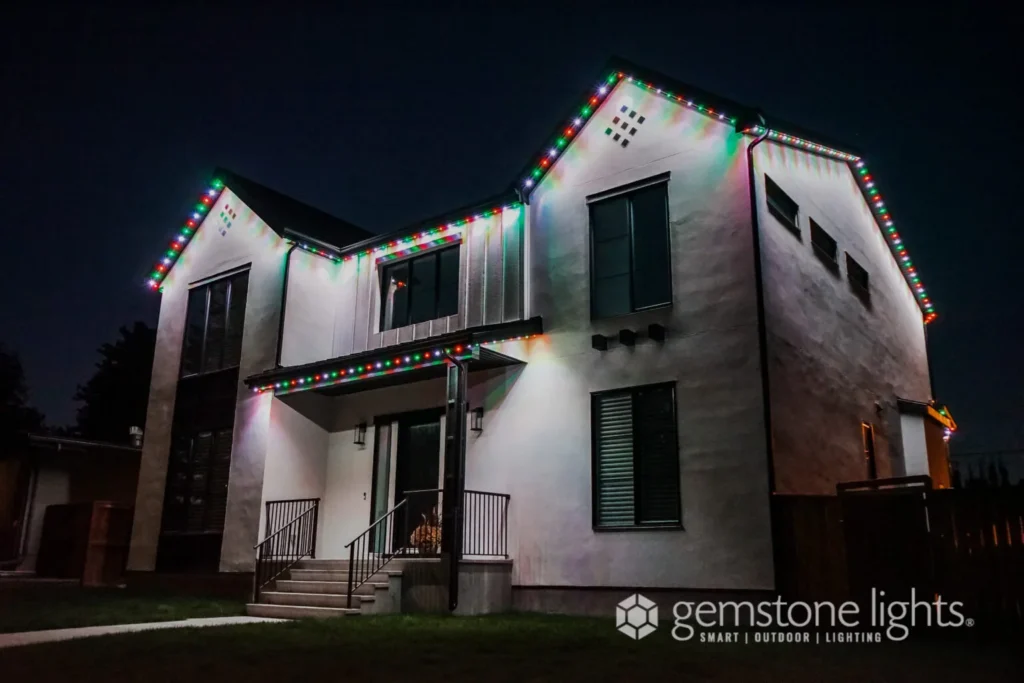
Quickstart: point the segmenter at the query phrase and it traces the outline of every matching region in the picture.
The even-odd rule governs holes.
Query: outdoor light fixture
[[[366,436],[367,426],[366,422],[361,422],[356,426],[355,430],[354,443],[357,445],[365,445],[366,441]]]
[[[664,342],[665,338],[665,327],[657,323],[653,323],[648,325],[647,337],[653,341],[660,342]]]
[[[592,348],[596,350],[603,351],[607,350],[608,346],[608,338],[600,334],[592,335]]]
[[[471,423],[471,431],[480,432],[482,431],[483,416],[484,410],[482,406],[474,408],[471,412],[472,416]]]
[[[618,338],[620,343],[625,346],[632,347],[635,345],[637,337],[636,333],[632,330],[627,329],[623,329],[618,332]]]

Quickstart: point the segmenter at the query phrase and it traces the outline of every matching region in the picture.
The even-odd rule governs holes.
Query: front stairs
[[[260,591],[259,602],[247,604],[246,611],[249,616],[290,619],[309,618],[326,618],[372,614],[386,614],[400,611],[401,580],[403,564],[411,560],[394,559],[353,592],[351,608],[346,607],[348,595],[348,560],[322,560],[306,559],[300,561]]]

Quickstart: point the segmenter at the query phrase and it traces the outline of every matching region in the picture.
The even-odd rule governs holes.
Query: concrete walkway
[[[4,648],[41,643],[62,641],[95,636],[171,628],[224,626],[257,623],[281,623],[288,620],[243,616],[234,617],[197,618],[175,621],[98,626],[14,633],[0,634],[0,649]]]

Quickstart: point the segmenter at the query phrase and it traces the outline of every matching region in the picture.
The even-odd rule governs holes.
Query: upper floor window
[[[239,366],[248,278],[248,270],[191,289],[188,298],[185,335],[182,354],[181,375],[186,376],[211,372]]]
[[[594,319],[620,315],[672,303],[668,221],[667,180],[590,203],[591,251],[591,314]]]
[[[765,178],[766,200],[769,211],[772,215],[787,227],[798,235],[800,234],[798,219],[799,205],[791,198],[766,174]]]
[[[838,263],[837,258],[837,243],[814,219],[809,219],[811,242],[816,254],[825,261],[827,265],[835,267]]]
[[[847,253],[846,257],[848,277],[849,280],[854,286],[855,291],[859,294],[865,296],[869,294],[869,274],[862,266]]]
[[[681,523],[679,456],[674,388],[673,384],[658,384],[592,394],[593,466],[593,524],[595,528],[609,528],[659,526],[678,527]]]
[[[380,327],[382,331],[453,315],[458,312],[458,293],[460,246],[454,246],[384,266],[381,270],[381,312]]]

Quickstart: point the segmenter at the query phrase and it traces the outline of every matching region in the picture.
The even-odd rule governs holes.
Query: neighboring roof
[[[736,132],[753,137],[766,137],[775,143],[845,162],[849,165],[875,220],[922,311],[925,323],[931,322],[937,315],[877,186],[877,181],[860,154],[851,147],[762,112],[758,109],[714,94],[620,58],[613,58],[608,63],[599,82],[581,95],[582,105],[574,109],[559,127],[554,129],[547,142],[505,191],[495,197],[490,208],[426,230],[424,221],[384,236],[368,238],[356,243],[338,241],[302,230],[312,243],[301,242],[302,234],[294,233],[304,249],[335,261],[345,260],[361,255],[379,254],[395,251],[398,255],[420,248],[419,240],[442,240],[446,231],[516,205],[512,198],[526,202],[538,183],[557,162],[607,98],[622,83],[631,83],[733,128]],[[164,275],[160,265],[171,267],[195,226],[189,222],[165,256],[164,263],[157,266],[150,282],[154,290]],[[200,219],[209,203],[205,195],[192,219]],[[215,182],[207,194],[213,196],[220,191]],[[443,216],[458,215],[462,211],[452,211]],[[258,186],[263,190],[278,195],[274,191]]]
[[[56,436],[28,434],[28,442],[30,446],[51,448],[56,450],[95,451],[120,451],[137,454],[141,453],[141,448],[125,444]]]
[[[911,414],[929,418],[941,425],[952,431],[956,431],[957,426],[947,405],[933,403],[927,403],[915,401],[909,399],[897,398],[897,403],[898,409],[901,414]]]
[[[372,235],[370,232],[227,169],[218,167],[214,172],[214,178],[206,192],[201,196],[192,213],[151,273],[147,284],[153,289],[157,289],[175,263],[225,187],[229,188],[238,197],[273,230],[280,235],[296,241],[307,239],[323,243],[343,245],[363,240]]]

